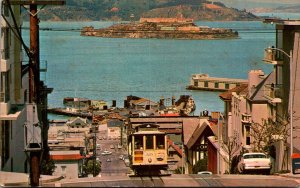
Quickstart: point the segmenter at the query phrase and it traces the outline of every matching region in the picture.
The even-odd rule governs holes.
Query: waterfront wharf
[[[242,84],[247,84],[249,80],[243,79],[224,78],[218,77],[209,77],[209,75],[207,74],[192,74],[190,81],[190,85],[187,86],[186,89],[193,90],[198,90],[217,91],[226,91],[230,89],[234,88]]]
[[[92,119],[92,113],[88,112],[87,112],[71,111],[64,108],[49,108],[47,109],[48,113],[56,114],[60,115],[73,116],[85,118]]]

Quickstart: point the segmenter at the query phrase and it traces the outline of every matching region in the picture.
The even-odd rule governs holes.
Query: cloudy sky
[[[217,1],[222,2],[226,5],[230,7],[239,8],[247,8],[245,9],[260,7],[271,8],[275,8],[281,6],[285,6],[300,5],[300,0],[214,0]]]

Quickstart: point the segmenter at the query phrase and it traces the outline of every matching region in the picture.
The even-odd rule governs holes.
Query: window
[[[5,163],[6,163],[10,156],[10,152],[9,148],[10,144],[10,130],[9,121],[0,121],[0,136],[2,139],[1,148],[2,158],[1,163],[1,167],[3,167]]]
[[[4,16],[9,17],[9,10],[8,6],[6,6],[2,4],[1,6],[2,12],[3,15],[4,13]]]
[[[206,80],[204,83],[204,87],[208,87],[208,82]]]
[[[135,139],[134,148],[137,149],[143,149],[143,136],[141,135],[137,135],[133,138]]]
[[[147,135],[146,138],[146,149],[154,149],[153,142],[153,135]]]
[[[214,86],[215,88],[219,88],[219,83],[215,83]]]
[[[156,138],[156,148],[159,149],[164,149],[165,148],[164,143],[164,135],[157,135]]]
[[[66,177],[66,166],[61,166],[61,175],[64,177]]]
[[[198,86],[198,82],[196,81],[194,81],[194,86],[198,87],[196,86]]]
[[[250,155],[246,155],[245,154],[244,159],[257,158],[267,158],[265,155],[261,154],[248,154]]]
[[[225,89],[229,89],[229,84],[227,82],[225,85]]]
[[[250,137],[250,126],[246,126],[246,145],[250,145],[251,142]]]
[[[2,59],[9,59],[9,53],[10,49],[9,51],[10,43],[10,35],[9,28],[5,27],[3,28],[2,29],[2,36],[0,37],[3,37],[3,47],[2,47],[3,49],[1,51],[2,55]]]
[[[9,79],[9,71],[7,72],[1,72],[1,86],[2,84],[1,91],[1,99],[0,97],[1,102],[8,102],[10,99],[9,92],[10,94]]]

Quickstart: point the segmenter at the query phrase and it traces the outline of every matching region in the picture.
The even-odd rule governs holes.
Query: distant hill
[[[281,6],[276,8],[256,8],[249,10],[250,12],[255,13],[266,13],[270,12],[285,13],[300,13],[300,5],[297,5],[293,6],[283,6],[285,7]]]
[[[280,12],[295,13],[300,13],[300,5],[298,5],[296,6],[283,7],[279,7],[275,9],[275,11]]]
[[[240,10],[226,7],[225,5],[219,2],[210,3],[210,1],[202,0],[67,0],[65,6],[48,6],[39,13],[39,17],[41,20],[62,21],[90,21],[111,20],[115,21],[130,20],[139,20],[140,17],[180,17],[191,18],[195,20],[214,20],[219,21],[242,20],[257,20],[260,18],[244,10]],[[28,13],[24,12],[24,19],[28,21]]]

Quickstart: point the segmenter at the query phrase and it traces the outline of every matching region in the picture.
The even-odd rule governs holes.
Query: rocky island
[[[192,19],[178,18],[141,18],[139,22],[133,22],[117,24],[111,26],[107,28],[96,29],[92,26],[84,27],[82,28],[81,33],[82,36],[92,36],[110,38],[146,38],[169,39],[225,39],[229,39],[238,38],[238,32],[234,31],[230,29],[218,28],[211,28],[207,26],[198,26],[194,23]]]

